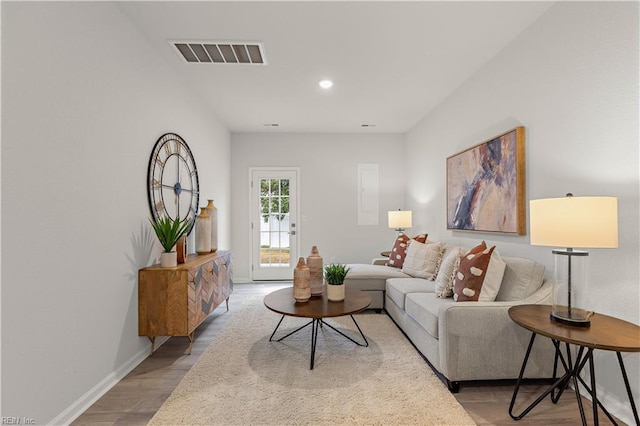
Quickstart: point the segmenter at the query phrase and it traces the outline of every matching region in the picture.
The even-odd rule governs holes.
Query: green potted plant
[[[329,301],[343,301],[345,297],[345,289],[344,280],[350,269],[346,265],[342,264],[332,263],[324,267],[325,280],[327,283],[327,296]]]
[[[173,267],[177,266],[177,254],[174,248],[179,239],[189,230],[190,224],[190,220],[171,219],[168,217],[164,216],[156,220],[150,219],[151,224],[155,232],[158,239],[164,250],[161,254],[160,261],[160,265],[163,267]]]

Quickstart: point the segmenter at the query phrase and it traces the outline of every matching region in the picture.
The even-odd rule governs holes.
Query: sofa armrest
[[[511,306],[523,304],[551,304],[552,282],[545,282],[535,293],[524,299],[516,301],[484,302],[465,302],[453,303],[440,306],[438,316],[439,349],[441,372],[451,381],[517,378],[522,361],[528,345],[531,333],[513,322],[508,315],[508,310]],[[550,377],[554,351],[550,339],[537,339],[527,368],[526,377]]]
[[[373,258],[371,264],[374,265],[386,265],[389,259],[385,257],[386,258]]]

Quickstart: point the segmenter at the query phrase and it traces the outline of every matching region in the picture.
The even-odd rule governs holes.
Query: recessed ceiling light
[[[333,86],[333,82],[330,80],[325,80],[327,79],[323,80],[322,80],[318,83],[320,87],[324,89],[328,89],[332,87]]]

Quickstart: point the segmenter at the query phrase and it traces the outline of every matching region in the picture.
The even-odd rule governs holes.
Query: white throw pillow
[[[506,266],[506,264],[502,259],[496,248],[491,255],[491,256],[478,301],[495,301],[497,295],[500,289],[502,282]]]
[[[440,243],[430,243],[426,244],[415,241],[411,241],[409,245],[402,269],[402,272],[417,278],[424,278],[430,280],[434,280],[437,274],[444,246]]]
[[[463,249],[459,247],[453,247],[452,249],[448,249],[441,263],[435,282],[435,292],[437,297],[443,298],[452,297],[453,293],[454,278],[460,261],[460,257],[465,253]]]

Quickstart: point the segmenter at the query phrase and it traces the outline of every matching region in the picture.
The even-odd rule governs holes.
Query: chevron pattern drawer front
[[[191,343],[194,331],[210,313],[224,301],[228,304],[228,300],[233,288],[232,256],[230,251],[219,251],[204,255],[189,255],[185,263],[173,268],[162,268],[156,265],[140,270],[138,284],[139,324],[139,335],[150,337],[153,352],[156,336],[188,336]]]
[[[232,289],[232,284],[229,270],[231,269],[230,254],[226,254],[210,261],[198,267],[189,270],[189,303],[188,307],[189,311],[189,326],[192,331],[218,306],[230,296]]]

